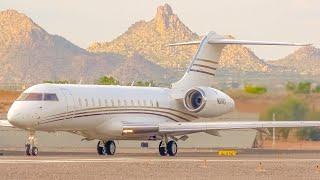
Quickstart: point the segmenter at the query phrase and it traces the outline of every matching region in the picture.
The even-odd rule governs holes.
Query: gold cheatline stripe
[[[48,116],[45,118],[50,118],[50,117],[54,118],[58,118],[59,116],[68,115],[68,114],[71,115],[75,113],[90,112],[88,111],[95,112],[90,110],[96,110],[107,109],[105,110],[112,109],[121,109],[125,108],[125,110],[150,110],[154,109],[165,110],[172,111],[178,113],[185,114],[183,115],[189,116],[196,119],[197,118],[198,118],[197,116],[184,112],[169,108],[163,108],[159,107],[155,108],[151,108],[142,106],[138,107],[99,107],[83,109],[71,111]]]
[[[38,124],[44,124],[51,123],[53,122],[66,120],[74,118],[84,117],[93,116],[102,115],[119,114],[148,114],[160,116],[165,117],[172,120],[176,122],[181,122],[169,116],[155,113],[149,112],[102,112],[104,113],[88,114],[87,114],[79,116],[70,117],[66,118],[62,118],[48,121],[41,122]]]
[[[178,118],[182,119],[186,121],[191,121],[187,118],[176,114],[170,113],[172,112],[160,111],[149,109],[108,109],[110,110],[107,109],[100,111],[90,111],[73,114],[70,114],[57,117],[49,118],[45,119],[45,121],[53,120],[58,119],[65,119],[66,117],[70,117],[70,118],[81,115],[87,115],[91,113],[111,112],[116,111],[124,111],[131,112],[133,111],[138,112],[142,112],[144,111],[149,112],[153,112],[162,113],[177,117]]]
[[[192,69],[189,70],[191,71],[201,73],[208,74],[206,75],[216,76],[214,75],[216,74],[212,73],[205,71],[198,70]]]
[[[206,68],[213,70],[216,70],[216,68],[209,66],[198,64],[194,64],[191,66],[196,66]]]

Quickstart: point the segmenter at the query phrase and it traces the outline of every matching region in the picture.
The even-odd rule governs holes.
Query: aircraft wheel
[[[168,142],[167,147],[167,152],[169,155],[170,156],[175,156],[177,152],[178,147],[177,146],[176,142],[172,140]]]
[[[25,152],[27,156],[30,156],[31,154],[31,145],[30,144],[26,144],[25,147]]]
[[[97,153],[100,155],[106,155],[106,148],[102,141],[99,141],[97,145]]]
[[[166,156],[167,155],[167,151],[166,147],[162,145],[163,141],[162,140],[159,144],[159,154],[162,156]]]
[[[38,154],[38,148],[36,147],[32,147],[31,152],[31,153],[33,156],[37,156]]]
[[[114,142],[115,141],[107,141],[105,145],[105,147],[107,155],[114,155],[116,151],[116,146]]]

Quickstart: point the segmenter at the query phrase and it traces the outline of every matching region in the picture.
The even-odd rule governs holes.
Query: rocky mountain
[[[182,65],[184,67],[189,63],[190,59],[194,54],[196,50],[196,47],[176,47],[174,48],[166,46],[173,42],[177,42],[194,40],[200,38],[197,34],[192,32],[187,26],[182,23],[176,14],[174,14],[171,8],[167,3],[163,6],[158,7],[155,17],[149,21],[139,21],[134,24],[124,33],[111,42],[102,42],[94,43],[87,49],[92,52],[111,52],[121,54],[126,56],[130,56],[130,54],[138,53],[150,60],[165,67],[176,68]]]
[[[118,73],[113,73],[122,63],[126,63],[126,58],[118,54],[110,53],[93,54],[73,44],[61,36],[56,35],[52,35],[47,32],[25,15],[14,10],[8,10],[0,12],[0,82],[35,83],[43,82],[45,80],[70,80],[79,81],[80,79],[84,82],[92,83],[101,76]],[[139,78],[144,79],[145,77],[141,75]],[[160,66],[158,71],[163,70]],[[162,78],[153,77],[158,80]],[[162,73],[157,76],[164,76]],[[146,77],[151,76],[146,73]]]
[[[284,58],[274,61],[269,61],[270,63],[271,64],[282,67],[287,69],[291,69],[303,75],[320,75],[320,49],[313,46],[308,46],[300,48],[291,54],[290,54]]]
[[[158,7],[155,17],[149,21],[140,21],[134,24],[123,34],[111,42],[100,42],[94,43],[87,49],[92,52],[109,52],[121,54],[126,56],[130,56],[130,54],[137,53],[154,62],[162,66],[169,68],[185,68],[192,58],[196,51],[197,47],[195,46],[169,47],[166,45],[173,42],[180,42],[201,39],[197,34],[192,32],[188,27],[181,22],[177,15],[173,13],[172,9],[167,3],[163,6]],[[224,51],[220,60],[220,65],[222,69],[249,71],[259,71],[265,72],[271,70],[270,66],[260,59],[251,51],[247,48],[242,46],[227,46]]]
[[[177,76],[170,70],[153,63],[145,58],[139,54],[134,54],[130,57],[113,71],[111,75],[115,77],[122,82],[130,82],[140,80],[151,80],[149,81],[155,80],[160,78],[163,79],[172,80],[170,81],[176,80]],[[158,76],[160,75],[161,77]],[[162,83],[164,82],[159,82]]]
[[[239,45],[228,45],[222,51],[219,63],[220,68],[224,70],[238,71],[257,72],[270,72],[273,68],[268,64],[262,60],[257,57],[249,48]]]

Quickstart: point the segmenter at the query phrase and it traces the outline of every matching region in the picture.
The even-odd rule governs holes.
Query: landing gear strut
[[[104,141],[100,140],[97,145],[97,153],[100,155],[114,155],[116,151],[116,146],[114,142],[115,141],[110,140],[108,141]]]
[[[177,148],[177,143],[173,140],[168,141],[168,140],[167,136],[164,136],[164,138],[161,142],[160,140],[159,147],[159,153],[161,156],[165,156],[167,155],[171,156],[175,156],[177,152],[178,146]]]
[[[38,148],[35,146],[36,142],[35,132],[30,132],[28,139],[25,145],[25,152],[27,156],[37,156],[38,154]]]

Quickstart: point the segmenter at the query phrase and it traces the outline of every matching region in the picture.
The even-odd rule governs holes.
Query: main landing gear
[[[27,142],[25,145],[25,152],[27,156],[37,156],[38,154],[38,149],[35,145],[36,140],[35,133],[36,132],[30,132]]]
[[[114,155],[116,151],[116,147],[115,142],[111,140],[107,141],[102,141],[100,140],[97,145],[97,153],[100,155]]]
[[[174,156],[177,154],[177,148],[178,150],[177,143],[173,140],[168,141],[168,138],[165,136],[163,140],[159,143],[159,154],[162,156],[167,156],[165,155]]]

